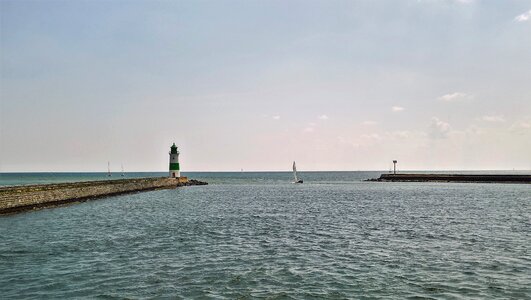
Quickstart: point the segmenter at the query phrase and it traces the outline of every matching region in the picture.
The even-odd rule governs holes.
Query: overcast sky
[[[165,171],[168,167],[168,150],[173,141],[180,147],[182,171],[257,170],[289,170],[294,159],[301,170],[387,170],[396,158],[401,170],[478,169],[531,169],[531,0],[489,1],[485,0],[275,1],[0,1],[1,30],[0,37],[0,171],[106,171],[108,160],[117,171],[122,162],[127,171]]]

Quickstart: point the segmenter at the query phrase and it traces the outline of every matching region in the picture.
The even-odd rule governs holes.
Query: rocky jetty
[[[531,183],[531,175],[509,174],[432,174],[409,174],[382,174],[379,178],[366,180],[368,181],[387,182],[470,182],[493,183]]]
[[[44,207],[60,205],[65,203],[80,202],[105,197],[130,193],[162,189],[169,189],[183,186],[206,185],[208,183],[184,177],[174,178],[160,177],[162,178],[139,178],[114,180],[92,181],[65,183],[0,187],[0,214],[17,212]]]

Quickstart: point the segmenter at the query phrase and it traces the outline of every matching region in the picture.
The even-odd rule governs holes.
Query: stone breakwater
[[[471,182],[494,183],[531,183],[531,175],[519,175],[509,174],[505,175],[491,174],[381,174],[380,178],[366,180],[369,181],[394,182]]]
[[[16,186],[0,187],[0,214],[16,212],[57,205],[74,202],[80,202],[103,197],[143,191],[175,188],[181,186],[206,185],[207,183],[195,180],[190,180],[185,177],[178,178],[143,178],[97,181],[93,181],[66,183]]]

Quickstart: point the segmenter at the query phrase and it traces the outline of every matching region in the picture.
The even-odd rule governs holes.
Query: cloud
[[[522,14],[515,17],[514,20],[517,22],[525,22],[530,20],[531,18],[531,10],[528,11]]]
[[[361,124],[365,126],[371,126],[379,124],[377,123],[379,122],[371,121],[363,121]]]
[[[411,137],[412,135],[413,134],[409,131],[393,131],[395,132],[391,132],[390,135],[395,138],[402,139],[407,139]]]
[[[318,118],[318,119],[323,120],[327,120],[330,118],[328,116],[323,114],[324,115],[320,115]]]
[[[531,129],[531,123],[527,122],[521,122],[515,125],[518,126],[516,127],[523,129]]]
[[[438,100],[448,102],[453,102],[458,101],[471,99],[472,97],[472,96],[465,93],[459,92],[454,92],[456,93],[447,94],[442,96],[438,98]]]
[[[531,121],[522,121],[520,122],[514,123],[510,128],[511,131],[516,132],[521,134],[526,133],[531,133]]]
[[[450,132],[451,128],[450,124],[441,120],[436,117],[433,117],[432,120],[430,127],[430,137],[434,138],[435,139],[439,139],[446,138]]]
[[[469,135],[479,135],[484,133],[484,129],[481,128],[475,125],[470,125],[464,132]]]
[[[382,136],[380,136],[380,135],[376,133],[371,133],[373,134],[364,134],[359,137],[362,139],[374,140],[377,141],[382,140]]]
[[[480,118],[480,120],[488,122],[505,122],[505,120],[504,116],[500,115],[485,115]]]
[[[315,131],[315,129],[316,123],[311,122],[306,125],[306,126],[303,130],[304,133],[311,133]]]
[[[279,120],[280,118],[280,116],[278,115],[276,115],[272,117],[274,120]]]
[[[358,148],[361,146],[359,142],[350,140],[351,139],[346,138],[342,136],[337,136],[337,142],[338,140],[339,144],[346,145],[350,146],[354,148]]]
[[[398,106],[394,106],[391,108],[393,112],[400,112],[406,109],[403,107]]]

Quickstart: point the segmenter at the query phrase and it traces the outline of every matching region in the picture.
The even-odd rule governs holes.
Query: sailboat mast
[[[296,164],[294,160],[293,165],[293,169],[294,181],[297,182],[298,180],[297,175]]]

